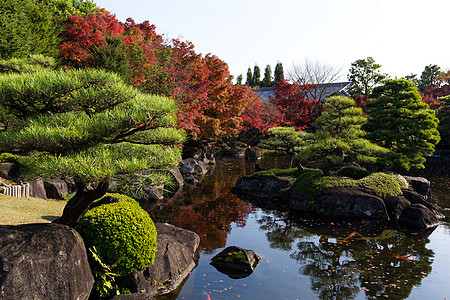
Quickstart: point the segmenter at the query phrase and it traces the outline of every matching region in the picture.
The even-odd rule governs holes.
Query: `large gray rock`
[[[289,208],[293,210],[307,212],[311,211],[311,209],[310,200],[303,196],[298,194],[292,189],[290,189],[288,193]]]
[[[281,179],[275,176],[259,177],[245,176],[238,179],[232,191],[235,193],[250,193],[258,195],[263,194],[274,194],[278,193],[283,189],[290,187],[290,181],[286,179]]]
[[[214,266],[217,270],[227,275],[231,278],[236,279],[247,277],[252,273],[254,269],[257,265],[261,258],[260,256],[256,254],[253,250],[245,249],[235,246],[230,246],[225,249],[212,258],[210,264]]]
[[[389,218],[384,201],[374,192],[368,189],[352,187],[337,187],[325,191],[315,200],[316,212],[322,216],[329,216],[351,218],[373,219],[382,220],[388,220]]]
[[[156,223],[155,225],[157,232],[157,241],[158,245],[154,263],[150,265],[145,269],[140,271],[135,271],[127,276],[116,279],[120,286],[127,288],[133,293],[140,293],[152,296],[152,295],[168,293],[178,288],[187,277],[196,265],[197,251],[200,241],[199,236],[194,232],[163,223]]]
[[[247,148],[245,151],[245,159],[248,160],[257,160],[261,158],[261,154],[259,150],[254,148]]]
[[[68,194],[68,187],[67,182],[61,179],[47,179],[49,180],[44,180],[44,185],[46,192],[47,198],[54,199],[63,199],[64,196]]]
[[[430,182],[426,179],[422,177],[403,176],[412,187],[414,191],[428,198],[429,200],[431,197],[431,195]]]
[[[425,229],[437,226],[439,222],[434,213],[426,207],[421,204],[412,204],[404,209],[400,216],[399,221],[404,224],[411,227],[421,229]]]
[[[182,160],[180,164],[180,172],[184,175],[196,173],[200,174],[204,174],[208,171],[207,166],[203,161],[192,158],[187,158],[189,159]]]
[[[13,179],[17,178],[19,167],[17,163],[7,162],[2,162],[4,163],[0,163],[0,177],[7,179]]]
[[[402,189],[403,196],[412,204],[420,204],[426,207],[435,215],[438,220],[442,220],[446,217],[438,210],[437,206],[433,205],[433,204],[427,201],[427,197],[422,195],[417,192],[410,189]]]
[[[29,180],[30,188],[30,196],[33,197],[45,199],[47,199],[47,194],[44,186],[44,182],[42,178],[37,178],[37,179],[30,181]]]
[[[0,226],[0,299],[16,300],[33,299],[72,299],[77,300],[88,299],[94,283],[94,279],[90,269],[84,244],[82,239],[76,231],[67,226],[58,224],[28,224],[16,226]]]

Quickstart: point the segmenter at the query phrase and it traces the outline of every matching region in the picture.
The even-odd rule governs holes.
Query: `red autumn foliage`
[[[205,56],[195,53],[193,43],[174,40],[170,43],[165,42],[162,37],[156,33],[156,27],[147,21],[137,25],[130,17],[125,23],[120,23],[115,16],[104,10],[98,13],[89,15],[85,17],[75,16],[70,17],[67,23],[66,31],[67,41],[60,45],[60,53],[67,63],[79,67],[102,67],[96,54],[97,49],[109,49],[111,38],[120,38],[122,48],[120,52],[126,56],[125,63],[128,67],[126,74],[122,74],[131,83],[145,92],[170,96],[177,100],[180,110],[178,117],[180,127],[188,132],[194,139],[215,139],[237,134],[242,128],[244,120],[242,114],[249,100],[254,105],[259,101],[244,87],[233,85],[227,64],[215,56],[209,54]],[[259,126],[256,120],[247,120],[246,126]]]
[[[289,82],[282,80],[278,86],[276,86],[275,96],[270,100],[280,112],[280,117],[276,120],[277,126],[292,126],[299,130],[311,127],[312,123],[320,114],[324,106],[317,100],[313,99],[312,100],[306,99],[302,89],[307,87],[300,88],[299,85],[289,83]]]

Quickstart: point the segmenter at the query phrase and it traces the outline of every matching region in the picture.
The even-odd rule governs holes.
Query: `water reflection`
[[[311,280],[311,289],[318,294],[319,299],[348,299],[355,298],[360,291],[364,291],[367,298],[389,297],[391,299],[404,299],[408,297],[413,287],[420,284],[422,279],[431,272],[434,252],[425,246],[429,241],[428,237],[432,230],[420,237],[407,235],[395,230],[382,230],[376,236],[370,235],[366,236],[352,230],[356,228],[360,230],[373,233],[372,229],[377,227],[366,224],[334,224],[330,227],[330,222],[315,220],[305,217],[301,218],[266,211],[259,219],[260,229],[264,230],[271,247],[291,252],[290,257],[300,264],[299,272],[303,275],[309,276]]]

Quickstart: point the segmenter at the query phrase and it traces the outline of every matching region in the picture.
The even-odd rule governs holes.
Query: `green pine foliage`
[[[313,135],[313,142],[300,151],[297,158],[303,163],[320,167],[327,171],[333,167],[343,163],[358,162],[364,164],[373,164],[377,162],[378,158],[388,153],[388,150],[369,142],[363,138],[364,132],[360,127],[365,121],[361,108],[357,108],[353,99],[346,97],[338,96],[334,96],[327,99],[325,106],[325,110],[322,114],[314,123],[318,130]]]
[[[440,139],[439,133],[437,129],[438,121],[434,111],[431,110],[427,104],[421,101],[421,97],[413,83],[404,79],[396,79],[394,80],[385,80],[383,85],[375,88],[371,96],[372,100],[369,100],[366,104],[366,108],[369,115],[368,122],[362,127],[368,132],[366,138],[383,147],[390,149],[393,153],[383,158],[383,164],[390,169],[398,167],[408,170],[412,167],[417,168],[424,168],[425,156],[433,153],[436,145]]]
[[[30,55],[24,58],[15,58],[7,60],[0,60],[0,73],[33,73],[40,72],[46,70],[51,70],[57,68],[57,64],[54,58],[38,54],[39,55]]]
[[[103,262],[108,265],[116,265],[114,272],[120,275],[124,276],[137,269],[143,269],[154,261],[157,243],[156,241],[157,233],[153,222],[146,211],[143,210],[139,205],[128,202],[121,202],[102,205],[94,208],[86,212],[77,224],[75,228],[83,238],[87,248],[95,247]]]
[[[272,86],[273,82],[272,81],[272,73],[270,65],[267,65],[265,69],[263,81],[262,82],[262,86],[264,87],[268,87]]]
[[[23,165],[22,172],[23,177],[43,176],[48,177],[81,176],[84,180],[92,181],[102,180],[117,174],[131,173],[144,169],[151,169],[175,166],[178,162],[180,149],[172,146],[184,140],[184,133],[174,127],[177,108],[173,99],[140,93],[122,82],[119,76],[103,71],[92,69],[66,72],[62,70],[19,74],[5,74],[0,76],[0,104],[7,112],[16,116],[20,121],[0,133],[0,148],[6,152],[13,150],[18,151],[23,155],[20,160]]]
[[[301,131],[297,130],[293,127],[273,127],[268,130],[270,136],[266,139],[261,141],[260,145],[258,146],[264,149],[265,153],[288,154],[295,154],[299,152],[306,144],[307,135],[308,135],[305,131]]]
[[[449,145],[450,147],[450,95],[446,95],[448,96],[442,97],[438,100],[444,101],[444,104],[440,111],[438,116],[440,121],[438,129],[442,138],[442,141],[447,141],[447,145]]]
[[[284,80],[284,73],[283,66],[281,62],[277,62],[274,72],[274,83],[275,85],[279,85],[281,80]]]

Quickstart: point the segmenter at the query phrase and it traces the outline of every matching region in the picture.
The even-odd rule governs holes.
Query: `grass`
[[[48,223],[61,216],[64,208],[67,202],[54,200],[46,200],[38,198],[16,198],[4,195],[0,195],[0,211],[2,212],[0,215],[0,225],[16,225],[30,223]]]

